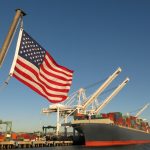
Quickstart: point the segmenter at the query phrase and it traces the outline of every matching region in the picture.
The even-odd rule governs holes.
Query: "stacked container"
[[[107,114],[110,120],[115,121],[115,114],[113,113],[109,113]]]
[[[5,135],[1,133],[0,136],[0,142],[3,142],[5,139]]]
[[[12,140],[16,140],[17,138],[17,133],[14,133],[14,131],[11,135]]]
[[[103,113],[101,114],[102,118],[108,118],[108,114]]]
[[[134,128],[136,128],[136,119],[138,119],[134,116],[130,116],[131,123],[131,127]]]

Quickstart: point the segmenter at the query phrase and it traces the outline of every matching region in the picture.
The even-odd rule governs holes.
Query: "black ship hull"
[[[99,123],[74,123],[76,124],[72,124],[73,128],[79,132],[79,134],[84,135],[85,141],[85,146],[110,146],[121,145],[140,144],[150,143],[150,133],[149,133],[135,129],[125,127],[121,127],[116,125]]]

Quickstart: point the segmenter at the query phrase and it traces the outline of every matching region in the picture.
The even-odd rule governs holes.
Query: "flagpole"
[[[6,55],[7,51],[9,46],[14,33],[17,25],[19,21],[20,17],[22,17],[26,15],[25,12],[24,13],[21,9],[17,9],[16,11],[16,15],[15,15],[11,25],[9,29],[8,33],[6,37],[0,52],[0,67],[2,67],[2,64]]]

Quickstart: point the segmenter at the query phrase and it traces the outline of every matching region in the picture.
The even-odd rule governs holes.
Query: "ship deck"
[[[114,121],[111,120],[107,118],[108,119],[96,119],[82,120],[73,120],[71,123],[72,125],[77,124],[96,124],[94,123],[98,124],[96,123],[103,124],[108,124],[117,126],[121,128],[132,130],[141,132],[145,133],[150,134],[150,133],[145,131],[133,128],[119,125],[114,124]]]

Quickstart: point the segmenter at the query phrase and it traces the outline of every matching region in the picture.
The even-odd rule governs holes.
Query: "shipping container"
[[[101,116],[103,118],[108,118],[108,114],[102,113]]]
[[[0,136],[0,142],[3,142],[5,140],[5,136],[6,135],[2,134]]]
[[[17,133],[12,133],[11,136],[12,139],[15,140],[17,139]]]

